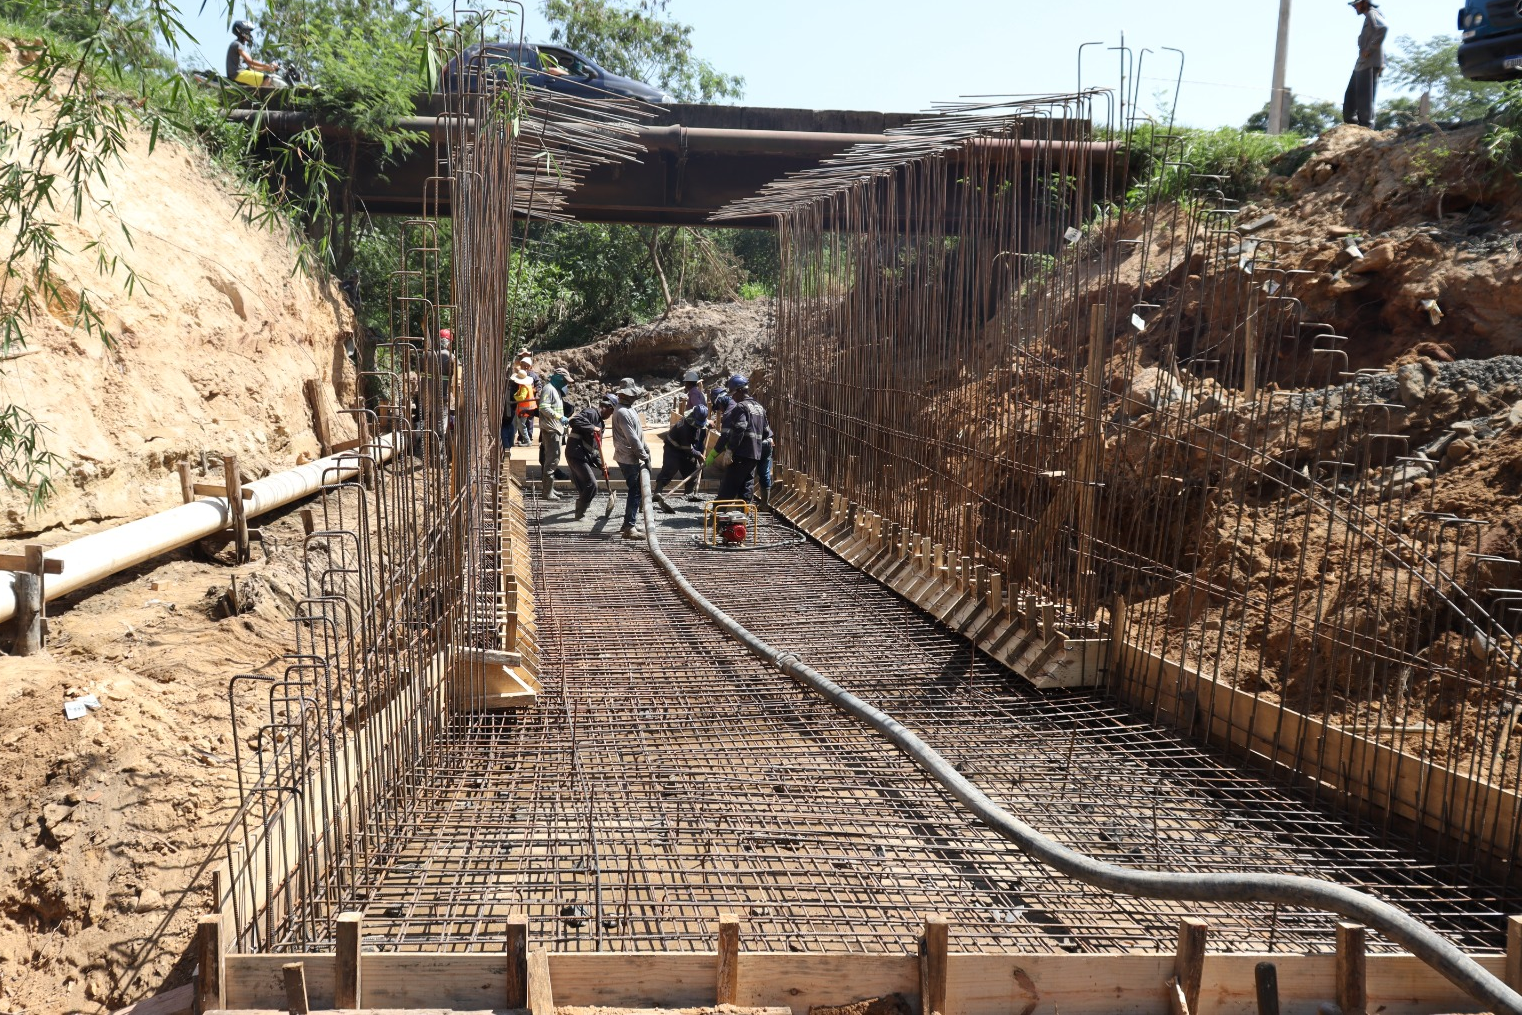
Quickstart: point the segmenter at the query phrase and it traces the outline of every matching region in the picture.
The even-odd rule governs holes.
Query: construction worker
[[[702,388],[700,375],[695,371],[688,371],[683,378],[686,389],[682,418],[668,431],[662,435],[664,446],[662,466],[655,480],[653,488],[654,500],[667,514],[675,510],[661,494],[671,480],[679,476],[686,481],[685,489],[688,494],[692,492],[705,451],[709,413],[707,397]]]
[[[764,456],[766,442],[773,438],[764,408],[750,394],[748,377],[735,373],[727,382],[728,393],[733,402],[723,418],[721,436],[714,450],[720,454],[727,454],[729,460],[717,496],[718,500],[752,499],[756,472]]]
[[[1388,26],[1376,3],[1371,0],[1350,0],[1350,6],[1365,19],[1358,39],[1359,55],[1345,94],[1343,106],[1343,122],[1372,128],[1374,123],[1377,84],[1385,66],[1383,43],[1388,31]]]
[[[559,499],[554,489],[555,472],[559,464],[565,439],[567,419],[563,394],[570,380],[566,370],[562,368],[553,371],[543,387],[538,400],[538,412],[540,423],[541,496],[547,500]]]
[[[627,385],[618,389],[616,393],[619,405],[612,415],[612,434],[615,458],[626,484],[627,492],[621,536],[625,539],[640,539],[644,536],[636,530],[642,498],[641,477],[648,466],[650,454],[644,440],[643,421],[640,415],[633,407],[633,402],[644,390],[632,385]]]
[[[574,517],[581,520],[597,492],[596,472],[603,471],[602,445],[603,423],[612,417],[620,402],[614,395],[607,395],[598,404],[585,407],[573,414],[568,421],[570,436],[565,451],[567,466],[577,493]]]

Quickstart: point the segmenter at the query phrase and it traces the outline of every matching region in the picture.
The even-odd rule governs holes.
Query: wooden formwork
[[[744,953],[737,918],[719,917],[715,951],[678,953],[550,953],[529,948],[526,918],[513,918],[503,951],[471,953],[364,952],[360,915],[344,914],[337,952],[221,956],[204,933],[198,953],[201,964],[195,987],[201,1011],[247,1012],[285,1009],[292,976],[300,977],[301,994],[313,1010],[524,1010],[549,1015],[561,1005],[661,1009],[732,1005],[806,1012],[815,1005],[840,1005],[897,992],[925,1015],[1182,1015],[1244,1015],[1258,1011],[1263,964],[1272,964],[1280,1013],[1310,1015],[1335,1003],[1342,1011],[1402,1015],[1477,1011],[1479,1005],[1411,955],[1365,955],[1362,927],[1340,923],[1337,953],[1320,955],[1209,954],[1202,921],[1182,920],[1175,951],[1161,954],[966,954],[953,951],[951,929],[941,918],[927,920],[918,955]],[[1477,957],[1482,965],[1516,985],[1522,962],[1521,934],[1514,919],[1510,954]]]
[[[1108,685],[1121,701],[1173,721],[1182,731],[1253,757],[1297,782],[1329,788],[1354,810],[1390,817],[1396,825],[1472,848],[1479,868],[1497,877],[1522,858],[1522,795],[1264,699],[1145,648],[1129,635],[1124,602],[1113,603],[1097,637],[1072,637],[1058,626],[1055,604],[1010,594],[1003,575],[985,566],[945,557],[944,550],[860,507],[798,472],[787,471],[774,494],[772,507],[808,534],[970,640],[1038,688]]]
[[[785,470],[770,502],[773,509],[814,538],[978,645],[983,650],[1041,688],[1094,686],[1100,682],[1107,652],[1107,639],[1074,635],[1060,628],[1056,604],[1033,596],[1010,596],[1002,574],[967,558],[951,556],[945,547],[863,509],[801,473]]]

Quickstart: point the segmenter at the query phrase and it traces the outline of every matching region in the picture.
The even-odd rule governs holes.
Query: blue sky
[[[1163,94],[1171,95],[1178,70],[1178,56],[1161,50],[1166,45],[1186,52],[1178,119],[1192,126],[1238,125],[1268,100],[1279,0],[951,0],[939,3],[904,0],[782,0],[746,4],[735,0],[671,0],[671,15],[693,27],[695,50],[720,69],[746,78],[745,103],[758,106],[915,111],[966,95],[1066,92],[1075,88],[1077,46],[1090,40],[1118,46],[1123,31],[1127,45],[1154,50],[1143,57],[1140,105],[1155,112]],[[1360,18],[1340,0],[1294,0],[1287,82],[1299,95],[1340,102],[1355,55]],[[1454,35],[1459,0],[1383,0],[1392,36]],[[184,0],[182,8],[209,66],[220,67],[227,40],[224,0],[208,0],[205,12]],[[1086,49],[1084,85],[1117,85],[1117,54]],[[535,0],[529,0],[528,37],[547,41],[548,29]]]

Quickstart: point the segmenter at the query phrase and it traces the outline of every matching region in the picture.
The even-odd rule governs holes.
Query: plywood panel
[[[556,1004],[563,1006],[680,1007],[705,1006],[714,1004],[717,969],[717,954],[709,953],[622,953],[615,955],[591,953],[562,953],[550,955],[550,970]],[[744,997],[746,956],[742,956],[740,991]]]

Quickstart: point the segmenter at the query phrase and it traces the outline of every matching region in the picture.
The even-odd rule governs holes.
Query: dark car
[[[1462,75],[1469,80],[1500,81],[1522,78],[1522,0],[1466,0],[1466,6],[1459,11],[1458,24],[1463,40],[1457,53]]]
[[[480,75],[502,75],[513,69],[527,85],[578,96],[597,98],[611,95],[636,99],[652,103],[665,103],[673,101],[671,96],[645,83],[604,70],[588,58],[564,47],[523,43],[477,43],[467,48],[463,54],[450,61],[442,76],[442,87],[449,92],[462,85],[472,92],[480,89]]]

